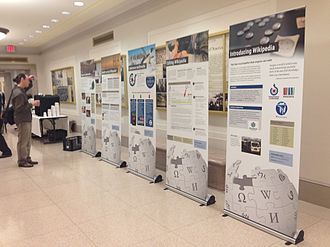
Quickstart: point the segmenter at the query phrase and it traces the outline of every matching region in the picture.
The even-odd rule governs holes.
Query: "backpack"
[[[11,125],[15,124],[14,115],[14,110],[13,106],[10,106],[10,102],[13,94],[13,89],[10,96],[10,97],[7,103],[6,109],[3,112],[2,116],[2,120],[3,124],[5,124],[6,125],[7,123]]]

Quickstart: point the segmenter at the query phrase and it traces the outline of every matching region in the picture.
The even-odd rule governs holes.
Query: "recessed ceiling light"
[[[51,27],[48,25],[43,25],[42,27],[46,29],[49,29]]]
[[[51,22],[56,23],[60,21],[57,19],[52,19]]]
[[[34,31],[39,34],[41,34],[43,32],[39,30]]]
[[[29,37],[29,38],[33,38],[34,36],[30,34]]]
[[[85,4],[81,1],[75,1],[74,4],[74,6],[79,7],[85,6],[83,5]]]
[[[70,12],[66,11],[65,11],[60,12],[64,15],[70,15]]]

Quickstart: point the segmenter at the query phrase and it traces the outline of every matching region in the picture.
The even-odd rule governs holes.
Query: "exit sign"
[[[13,45],[8,45],[4,47],[4,51],[7,53],[15,53],[16,49],[17,48]]]

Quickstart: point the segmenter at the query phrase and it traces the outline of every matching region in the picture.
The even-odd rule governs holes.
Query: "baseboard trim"
[[[299,199],[307,202],[311,203],[328,208],[330,208],[330,187],[328,186],[323,185],[300,179],[299,188]]]

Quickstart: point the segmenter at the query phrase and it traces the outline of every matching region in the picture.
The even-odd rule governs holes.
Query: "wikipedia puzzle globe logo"
[[[208,168],[206,162],[198,150],[184,150],[181,152],[176,151],[176,147],[175,145],[171,147],[167,156],[168,161],[167,164],[167,172],[166,180],[168,184],[175,188],[186,192],[199,198],[204,198],[207,193],[207,174],[206,172]]]
[[[238,160],[227,170],[226,180],[227,179],[225,190],[226,195],[225,204],[225,209],[243,217],[275,230],[291,237],[293,237],[296,232],[296,225],[298,201],[298,197],[297,190],[283,171],[279,169],[261,169],[257,167],[251,171],[251,174],[241,174],[240,167],[242,161]]]
[[[155,150],[154,146],[149,138],[146,139],[140,138],[136,136],[132,136],[132,137],[130,141],[129,163],[129,167],[133,170],[137,172],[142,173],[150,177],[154,176],[155,160]]]

